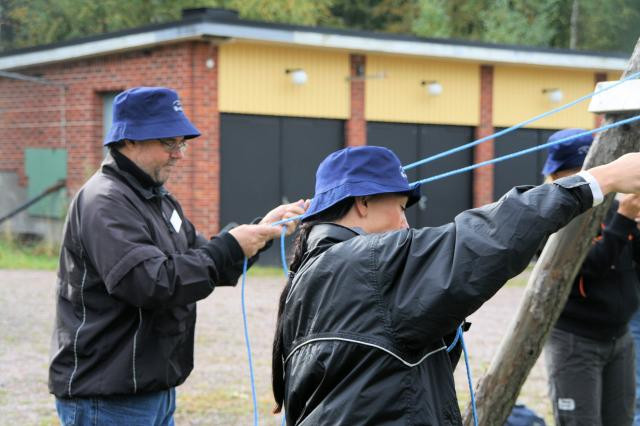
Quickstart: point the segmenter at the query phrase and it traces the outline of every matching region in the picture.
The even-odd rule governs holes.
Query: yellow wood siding
[[[608,72],[607,75],[607,81],[612,81],[619,80],[622,76],[622,72]]]
[[[365,114],[367,120],[374,121],[468,125],[476,126],[479,121],[479,104],[480,86],[479,65],[461,62],[449,62],[418,58],[410,58],[387,55],[367,55],[367,75],[385,74],[385,79],[370,79],[366,81]],[[436,81],[442,85],[443,91],[437,96],[429,95],[425,87],[421,85],[421,81]]]
[[[505,127],[513,125],[570,102],[593,91],[595,87],[594,71],[514,67],[516,66],[495,66],[494,73],[493,120],[496,127]],[[586,100],[573,107],[532,123],[526,127],[557,129],[572,127],[593,128],[594,122],[594,116],[586,110],[590,101]],[[560,103],[552,103],[542,90],[556,88],[562,90],[564,96]]]
[[[345,119],[349,117],[349,85],[346,79],[349,74],[349,53],[295,48],[275,45],[239,43],[222,44],[219,53],[219,106],[221,112],[331,118]],[[305,85],[294,85],[289,75],[284,72],[288,69],[303,68],[309,77]]]

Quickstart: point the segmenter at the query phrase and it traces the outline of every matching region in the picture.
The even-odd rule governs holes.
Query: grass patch
[[[26,269],[49,270],[55,270],[58,265],[59,248],[47,243],[27,244],[21,244],[14,240],[7,238],[0,238],[0,269]]]
[[[531,263],[523,272],[518,275],[507,282],[505,286],[510,287],[526,287],[529,278],[534,267],[534,263]]]
[[[201,415],[210,412],[216,412],[222,414],[233,415],[237,416],[245,413],[250,406],[251,402],[251,396],[234,390],[226,389],[216,389],[218,390],[199,392],[178,392],[177,405],[182,413],[197,415]]]
[[[0,269],[20,269],[43,270],[56,270],[58,266],[59,254],[59,247],[47,243],[27,244],[22,244],[15,240],[3,236],[0,240]],[[254,265],[248,271],[248,277],[262,277],[275,278],[283,277],[283,270],[279,267]]]
[[[236,419],[253,415],[253,406],[252,397],[249,389],[229,388],[223,389],[208,390],[204,389],[193,391],[178,391],[176,404],[179,414],[187,418],[205,418],[214,415],[214,414],[222,419]],[[258,406],[259,416],[263,419],[269,419],[273,416],[271,412],[275,404],[270,392],[258,395]]]
[[[56,426],[60,424],[60,422],[58,416],[54,414],[49,414],[45,416],[40,418],[37,424],[39,426]]]
[[[250,277],[265,277],[272,278],[274,277],[279,278],[283,277],[284,273],[281,267],[269,266],[264,266],[254,265],[248,270],[247,275]]]

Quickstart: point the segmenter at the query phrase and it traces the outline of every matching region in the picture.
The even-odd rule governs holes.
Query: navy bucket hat
[[[113,124],[104,141],[105,145],[126,139],[135,141],[164,138],[181,137],[188,139],[198,137],[200,133],[184,114],[181,102],[175,91],[164,87],[137,87],[124,91],[116,96],[113,105]]]
[[[593,134],[587,134],[576,139],[550,146],[548,150],[548,156],[542,171],[543,176],[547,176],[558,171],[570,169],[581,168],[583,164],[589,149],[593,141]],[[549,137],[548,142],[552,142],[579,134],[586,130],[575,128],[563,130],[556,132]]]
[[[402,193],[409,196],[407,207],[416,203],[420,198],[420,184],[410,184],[398,158],[392,151],[384,147],[370,146],[345,148],[331,154],[320,163],[316,175],[315,193],[309,208],[301,220],[304,221],[349,197],[373,195],[387,193]]]

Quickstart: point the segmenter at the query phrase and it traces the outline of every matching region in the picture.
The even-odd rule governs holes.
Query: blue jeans
[[[59,418],[63,426],[101,426],[105,425],[150,426],[174,426],[173,415],[175,411],[175,388],[168,389],[170,390],[134,395],[92,398],[74,398],[68,399],[56,398],[56,407]]]
[[[632,334],[635,346],[635,362],[636,368],[635,372],[636,382],[636,394],[635,407],[634,426],[640,426],[640,355],[640,309],[633,316],[630,321],[629,326],[631,334]]]

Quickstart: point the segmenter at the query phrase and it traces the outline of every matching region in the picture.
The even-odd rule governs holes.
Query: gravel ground
[[[0,425],[57,425],[53,397],[47,392],[47,367],[50,336],[54,312],[55,272],[0,270],[0,380]],[[246,351],[244,343],[240,301],[240,286],[236,288],[219,288],[206,300],[200,302],[196,341],[195,369],[185,384],[178,389],[176,424],[181,425],[247,425],[252,423],[252,409]],[[280,420],[269,413],[272,406],[270,390],[270,347],[275,321],[275,306],[284,280],[279,278],[250,277],[247,281],[247,309],[249,313],[249,333],[252,340],[261,425],[280,425]],[[508,325],[509,320],[516,312],[524,287],[506,287],[470,318],[473,325],[465,340],[469,350],[473,376],[477,379],[487,367]],[[520,395],[520,400],[544,416],[550,425],[550,407],[547,400],[544,368],[540,358]],[[459,398],[463,407],[469,399],[464,366],[462,361],[455,374]]]

